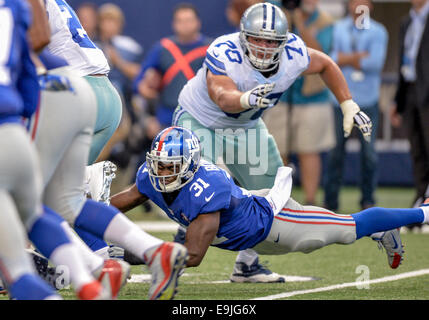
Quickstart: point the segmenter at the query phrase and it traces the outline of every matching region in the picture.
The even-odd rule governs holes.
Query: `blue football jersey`
[[[229,250],[242,250],[253,247],[267,237],[273,220],[273,211],[265,198],[251,195],[247,190],[237,186],[227,172],[211,163],[201,160],[201,165],[191,182],[182,188],[173,202],[168,206],[162,194],[154,189],[150,181],[147,167],[145,162],[138,170],[136,178],[136,184],[139,192],[145,195],[162,209],[169,217],[186,228],[198,215],[213,212],[220,211],[220,223],[218,232],[212,245]]]
[[[29,117],[34,111],[37,106],[39,93],[39,89],[36,72],[34,65],[30,58],[27,40],[27,31],[31,21],[31,13],[25,1],[21,0],[5,0],[0,3],[0,18],[2,31],[0,37],[0,97],[0,123],[20,121],[21,116]]]

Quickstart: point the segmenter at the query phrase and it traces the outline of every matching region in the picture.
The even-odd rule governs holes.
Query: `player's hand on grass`
[[[274,89],[275,83],[266,84],[258,85],[258,86],[244,93],[243,94],[240,99],[241,106],[245,109],[256,109],[265,108],[269,106],[272,101],[273,100],[266,98],[271,92]]]

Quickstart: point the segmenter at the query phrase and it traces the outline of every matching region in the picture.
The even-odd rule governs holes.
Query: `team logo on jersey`
[[[210,201],[213,196],[214,196],[215,192],[213,192],[210,196],[206,197],[208,196],[205,197],[205,201],[208,202]]]

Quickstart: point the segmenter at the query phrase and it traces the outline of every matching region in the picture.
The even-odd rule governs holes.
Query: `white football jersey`
[[[180,93],[178,101],[179,105],[205,126],[212,129],[223,128],[230,128],[235,129],[242,128],[247,129],[253,127],[258,119],[266,108],[258,109],[249,109],[240,113],[233,114],[222,111],[209,96],[207,87],[206,74],[208,70],[217,75],[226,75],[234,81],[240,91],[245,92],[261,84],[270,83],[275,83],[274,89],[267,97],[274,100],[268,108],[275,106],[280,97],[292,84],[301,73],[307,69],[310,61],[306,46],[302,40],[294,34],[290,33],[288,42],[280,60],[278,71],[267,79],[252,67],[240,44],[239,32],[218,37],[207,50],[205,62],[194,78],[188,81]]]
[[[110,70],[109,64],[104,54],[93,42],[88,36],[80,23],[74,10],[63,0],[46,0],[46,8],[48,13],[48,17],[51,30],[51,41],[47,48],[51,53],[64,59],[79,75],[83,76],[93,74],[108,74]]]

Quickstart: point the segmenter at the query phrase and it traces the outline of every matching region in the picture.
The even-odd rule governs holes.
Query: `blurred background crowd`
[[[275,138],[285,163],[295,168],[295,183],[303,188],[305,203],[325,206],[333,210],[338,209],[338,195],[342,185],[358,185],[361,195],[359,206],[366,209],[377,204],[375,191],[378,186],[397,186],[415,188],[415,196],[408,205],[419,205],[429,194],[429,128],[423,124],[429,120],[429,97],[420,91],[429,80],[425,74],[429,66],[425,61],[429,32],[426,20],[429,9],[429,0],[300,0],[270,0],[287,12],[291,31],[299,35],[308,46],[322,51],[331,56],[343,70],[355,100],[374,122],[373,142],[365,143],[355,130],[349,139],[344,139],[338,119],[340,110],[330,93],[317,76],[301,77],[282,97],[279,105],[265,113],[264,120]],[[119,167],[116,184],[119,188],[132,182],[137,168],[145,161],[145,155],[154,136],[163,128],[170,125],[179,92],[188,79],[192,77],[203,63],[206,49],[212,39],[224,34],[238,31],[240,18],[247,7],[262,0],[228,0],[206,1],[202,0],[172,1],[95,0],[91,1],[69,0],[70,4],[76,11],[83,26],[88,34],[104,52],[111,66],[110,79],[121,94],[124,108],[122,122],[103,152],[100,160],[110,159]],[[324,203],[317,203],[316,194],[322,188],[324,192]]]

